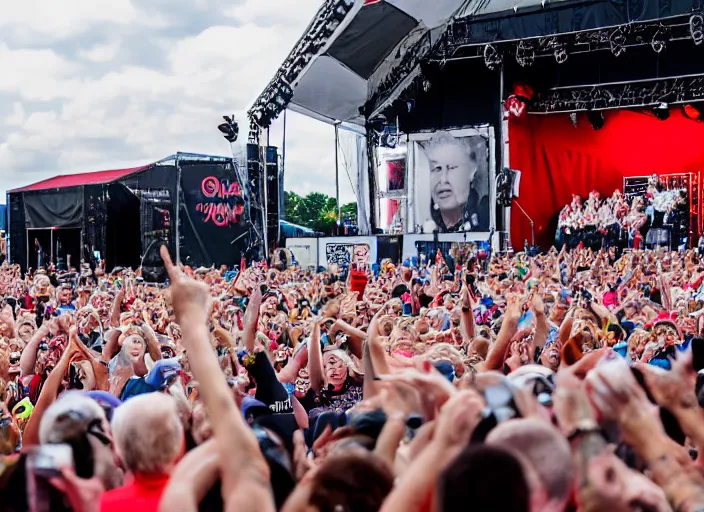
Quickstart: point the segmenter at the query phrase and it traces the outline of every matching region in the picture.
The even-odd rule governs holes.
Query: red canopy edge
[[[143,166],[124,169],[110,170],[73,174],[61,175],[50,178],[19,188],[9,191],[9,193],[14,193],[38,191],[61,188],[111,183],[127,176],[147,169],[153,166],[153,164]]]

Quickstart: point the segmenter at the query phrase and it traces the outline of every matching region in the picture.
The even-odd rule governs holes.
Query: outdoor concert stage
[[[558,211],[576,194],[586,197],[594,189],[604,197],[623,187],[624,178],[655,175],[686,175],[697,198],[704,164],[704,105],[704,4],[687,0],[624,2],[609,0],[577,1],[567,0],[481,1],[443,0],[422,3],[410,0],[328,0],[249,112],[254,141],[286,108],[360,134],[356,189],[361,233],[397,233],[404,236],[468,231],[471,237],[488,239],[493,230],[500,234],[501,249],[510,244],[521,251],[527,241],[545,247],[553,242]],[[495,178],[505,169],[520,171],[520,182],[499,205]],[[463,168],[468,180],[433,181],[433,171]],[[701,206],[692,202],[690,243],[695,242],[702,229]],[[471,159],[455,165],[461,147]],[[319,262],[324,252],[320,247],[315,253]],[[453,215],[460,205],[464,216]],[[438,167],[436,154],[444,155]]]
[[[103,259],[108,270],[118,266],[137,268],[142,265],[163,277],[158,249],[165,243],[179,260],[191,266],[236,265],[248,243],[248,230],[243,218],[245,203],[232,158],[179,153],[157,162],[135,168],[59,176],[8,192],[9,242],[9,260],[27,269],[54,263],[79,267],[81,260],[95,265]]]

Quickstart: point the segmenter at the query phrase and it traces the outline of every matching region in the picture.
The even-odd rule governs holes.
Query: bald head
[[[547,494],[550,501],[563,503],[569,500],[573,483],[573,470],[570,446],[568,442],[557,429],[542,421],[531,419],[520,419],[504,422],[491,431],[487,439],[487,443],[505,448],[521,454],[531,464]]]

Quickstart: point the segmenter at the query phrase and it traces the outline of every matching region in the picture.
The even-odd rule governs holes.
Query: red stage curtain
[[[583,112],[578,115],[578,124],[576,129],[567,114],[529,115],[522,119],[510,118],[509,130],[510,167],[522,172],[518,202],[535,221],[536,242],[543,247],[548,247],[553,243],[558,212],[577,194],[584,198],[593,190],[598,190],[604,197],[623,187],[623,177],[704,171],[704,124],[687,119],[679,109],[672,109],[669,120],[661,121],[650,114],[632,111],[604,112],[605,126],[599,131],[594,130]],[[514,248],[522,249],[526,239],[530,242],[530,223],[518,208],[513,207],[511,222],[511,238]]]
[[[392,225],[394,221],[394,218],[399,209],[400,204],[398,200],[392,199],[388,199],[388,206],[386,224],[387,227]]]

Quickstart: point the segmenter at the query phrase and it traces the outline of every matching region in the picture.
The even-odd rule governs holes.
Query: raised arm
[[[521,301],[514,298],[509,304],[505,313],[501,327],[496,340],[490,349],[482,369],[483,371],[501,369],[508,348],[511,340],[516,331],[521,312]]]
[[[475,332],[475,323],[471,297],[470,298],[469,290],[466,285],[463,285],[462,294],[462,310],[460,327],[462,336],[465,343],[468,343],[472,341],[476,335]]]
[[[162,247],[161,252],[171,283],[172,300],[176,318],[183,331],[183,343],[188,351],[191,369],[200,386],[199,391],[211,422],[222,465],[222,491],[227,511],[236,509],[267,512],[275,510],[269,479],[268,465],[262,455],[255,435],[246,423],[234,400],[209,341],[208,320],[211,299],[208,286],[187,277],[173,263],[166,247]]]
[[[33,335],[28,343],[22,352],[20,359],[20,371],[22,377],[34,374],[38,347],[41,342],[50,332],[51,322],[45,322]]]
[[[116,295],[113,302],[111,310],[110,323],[110,327],[119,327],[120,323],[121,306],[125,296],[125,292],[123,288],[121,288]]]
[[[311,388],[317,393],[323,389],[324,385],[324,373],[322,352],[320,340],[321,338],[321,320],[316,318],[313,327],[310,340],[308,344],[308,367],[310,378]]]

